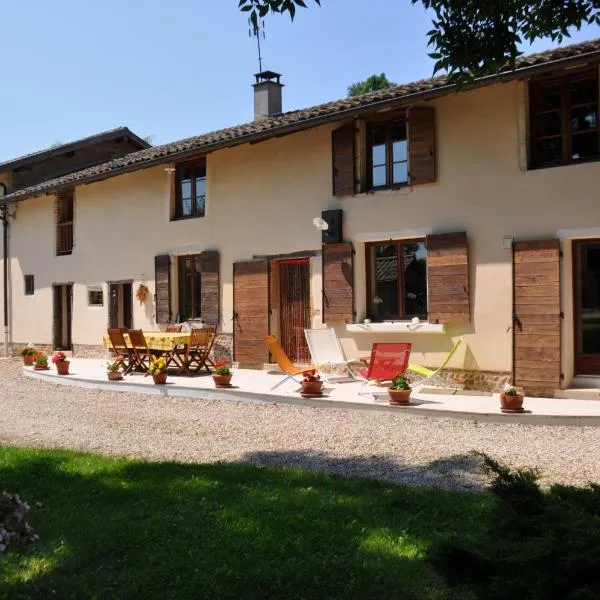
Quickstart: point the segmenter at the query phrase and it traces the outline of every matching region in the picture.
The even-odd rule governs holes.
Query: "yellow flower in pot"
[[[155,384],[165,384],[167,379],[167,367],[165,359],[162,356],[157,358],[153,358],[148,369],[148,374],[152,376]]]
[[[23,360],[23,364],[26,366],[33,366],[34,362],[34,358],[37,353],[37,351],[35,347],[31,345],[26,345],[20,350],[20,354]]]

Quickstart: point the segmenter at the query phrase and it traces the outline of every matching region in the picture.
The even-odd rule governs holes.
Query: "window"
[[[422,318],[427,318],[427,292],[426,245],[424,240],[394,240],[383,242],[375,242],[366,244],[367,270],[368,315],[374,320]]]
[[[24,277],[25,289],[25,295],[34,295],[34,276],[32,275],[25,275]]]
[[[88,306],[103,306],[103,291],[102,287],[88,287]]]
[[[200,255],[190,255],[180,257],[178,262],[179,292],[179,313],[181,321],[192,319],[197,319],[201,317],[201,259]]]
[[[176,176],[176,203],[175,218],[203,217],[205,213],[206,187],[206,161],[193,165],[181,165],[177,167]]]
[[[598,119],[598,71],[573,73],[565,77],[531,83],[530,89],[531,143],[532,167],[545,167],[600,158]]]
[[[369,188],[374,189],[392,188],[408,184],[408,162],[407,129],[405,120],[388,122],[369,126],[369,135],[368,139],[369,149]]]
[[[62,255],[68,255],[72,253],[73,245],[73,229],[74,207],[74,197],[73,190],[62,190],[57,194],[56,205],[56,252],[57,256]]]

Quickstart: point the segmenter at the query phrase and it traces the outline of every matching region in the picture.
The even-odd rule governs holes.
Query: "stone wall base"
[[[432,385],[439,385],[439,382],[444,382],[454,388],[469,391],[496,392],[500,392],[505,384],[510,382],[512,377],[510,372],[480,371],[456,369],[445,369],[432,381]],[[414,381],[418,381],[422,377],[415,375],[408,378]]]

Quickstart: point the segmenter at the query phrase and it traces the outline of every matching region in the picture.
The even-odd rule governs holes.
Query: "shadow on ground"
[[[338,477],[295,470],[273,470],[238,464],[190,465],[171,463],[145,463],[69,452],[0,448],[0,488],[20,494],[33,506],[30,519],[41,540],[28,550],[10,549],[0,569],[0,598],[13,600],[59,598],[177,598],[371,598],[436,599],[453,597],[426,557],[432,545],[458,532],[476,534],[489,511],[489,495],[450,492],[427,487],[400,487],[371,480]],[[300,462],[332,471],[361,474],[363,467],[319,454],[299,456],[296,452],[249,455],[248,462],[292,466]],[[456,478],[472,469],[465,456],[445,463],[428,467]],[[388,464],[382,459],[363,459],[381,471],[394,468],[418,478],[428,470]]]

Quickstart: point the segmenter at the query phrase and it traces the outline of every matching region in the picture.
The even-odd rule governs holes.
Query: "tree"
[[[348,87],[347,96],[350,97],[355,96],[369,92],[383,89],[395,86],[396,84],[388,80],[384,72],[378,75],[374,74],[372,75],[365,80],[354,83]]]
[[[466,81],[474,77],[496,73],[507,65],[511,66],[521,53],[518,48],[524,42],[531,42],[546,36],[559,43],[569,36],[569,28],[579,28],[586,23],[600,25],[600,0],[409,0],[414,4],[420,4],[434,12],[433,29],[428,32],[429,44],[434,51],[428,56],[436,60],[434,72],[446,71],[460,81]],[[293,20],[297,7],[307,8],[306,0],[239,0],[240,10],[249,12],[252,23],[256,26],[258,19],[270,12],[287,13]],[[319,6],[321,0],[312,0]],[[365,4],[370,0],[362,0]]]

